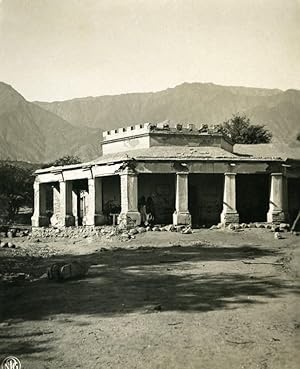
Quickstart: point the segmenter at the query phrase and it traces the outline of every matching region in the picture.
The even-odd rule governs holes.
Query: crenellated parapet
[[[124,137],[124,138],[138,135],[150,132],[161,131],[177,133],[210,134],[222,134],[221,125],[214,125],[202,124],[198,126],[194,124],[188,123],[179,123],[175,124],[168,121],[158,123],[149,123],[138,124],[106,131],[103,132],[103,137],[104,141],[114,139],[120,138]]]
[[[229,138],[224,135],[220,125],[211,125],[205,124],[197,125],[189,123],[172,123],[167,120],[159,123],[146,123],[133,125],[103,132],[103,140],[102,145],[104,154],[122,151],[168,145],[183,146],[219,146],[232,153],[232,143]]]
[[[103,132],[103,137],[104,141],[110,140],[113,139],[130,137],[150,132],[151,123],[145,123],[141,124],[138,124],[120,128],[106,131]]]

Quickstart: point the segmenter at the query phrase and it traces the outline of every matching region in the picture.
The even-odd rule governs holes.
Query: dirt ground
[[[29,274],[29,280],[10,282],[2,278],[0,299],[0,360],[9,355],[18,356],[24,369],[56,368],[151,368],[258,369],[291,369],[299,367],[300,360],[299,329],[300,325],[299,290],[300,237],[285,232],[284,239],[275,240],[273,233],[266,229],[246,229],[240,232],[225,230],[199,230],[187,235],[169,232],[150,232],[137,235],[136,239],[124,242],[115,237],[110,239],[44,240],[37,242],[23,238],[14,239],[18,249],[0,249],[0,274],[21,272]],[[52,262],[79,260],[90,265],[89,273],[84,278],[60,283],[49,281],[43,275]]]

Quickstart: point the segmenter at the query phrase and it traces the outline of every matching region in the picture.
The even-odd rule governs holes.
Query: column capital
[[[184,175],[188,176],[189,174],[189,172],[187,171],[180,171],[175,173],[177,174],[175,175]]]
[[[277,173],[272,173],[269,175],[274,176],[283,176],[283,173],[279,172],[275,172]]]
[[[139,174],[136,171],[129,167],[127,167],[125,168],[121,170],[120,169],[119,175],[121,176],[125,175],[136,176]]]

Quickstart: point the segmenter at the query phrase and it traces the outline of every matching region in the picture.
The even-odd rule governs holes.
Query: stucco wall
[[[104,142],[102,144],[103,155],[113,153],[122,152],[130,150],[145,148],[149,148],[150,146],[150,140],[148,135],[144,136],[136,137],[131,137],[124,140],[118,140],[114,141]]]

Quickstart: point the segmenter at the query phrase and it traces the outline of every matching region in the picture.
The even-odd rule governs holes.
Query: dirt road
[[[150,232],[138,235],[134,240],[122,242],[114,236],[110,239],[58,240],[39,240],[15,239],[18,249],[0,249],[0,271],[2,275],[1,289],[0,358],[10,355],[18,356],[24,369],[57,368],[152,368],[255,369],[289,369],[298,368],[300,363],[299,348],[299,281],[300,237],[286,233],[283,240],[274,240],[274,234],[266,229],[246,229],[241,232],[217,230],[201,230],[186,235],[168,232]],[[50,263],[61,261],[79,260],[90,265],[89,274],[82,279],[59,283],[48,281],[43,275]],[[11,272],[22,272],[29,275],[28,280],[10,282],[6,277]]]

